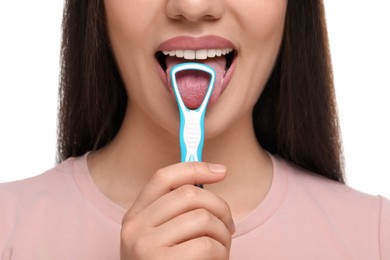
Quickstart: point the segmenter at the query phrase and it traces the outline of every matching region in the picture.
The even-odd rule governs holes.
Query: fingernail
[[[210,170],[214,173],[225,173],[227,170],[225,166],[220,164],[213,164],[209,163],[208,166]]]

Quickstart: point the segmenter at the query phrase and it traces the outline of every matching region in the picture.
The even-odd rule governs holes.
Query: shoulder
[[[381,259],[390,259],[390,200],[386,199],[387,198],[380,197],[381,199],[381,208],[379,232],[380,246],[381,251],[382,255],[381,254]]]
[[[64,193],[68,192],[70,187],[74,186],[73,175],[73,165],[76,158],[70,158],[41,174],[33,177],[17,181],[0,184],[0,211],[7,212],[6,216],[11,216],[13,211],[16,214],[20,214],[28,209],[32,209],[32,205],[36,206],[44,202],[42,201],[52,200],[61,196],[65,196]]]
[[[281,170],[285,171],[289,179],[289,188],[300,195],[304,195],[306,198],[317,201],[321,205],[329,207],[333,207],[340,210],[345,209],[360,211],[362,210],[367,211],[375,208],[377,213],[379,213],[382,197],[364,193],[346,185],[301,168],[285,160],[278,158],[277,160]]]
[[[0,230],[2,230],[0,237],[0,253],[2,252],[3,248],[17,227],[19,225],[27,219],[34,217],[39,212],[45,212],[47,208],[52,208],[54,203],[61,197],[66,197],[70,187],[72,186],[72,176],[74,157],[59,164],[53,168],[37,176],[17,181],[0,184],[0,213]]]
[[[330,223],[347,237],[363,241],[364,236],[376,241],[379,246],[382,259],[390,259],[390,200],[382,196],[367,194],[348,186],[300,168],[277,157],[276,161],[281,170],[285,171],[288,181],[289,194],[294,196],[294,201],[307,213],[318,212],[312,215],[321,215]]]
[[[58,187],[62,186],[72,178],[71,174],[73,170],[73,163],[75,160],[75,158],[70,158],[41,174],[33,177],[17,181],[5,183],[0,183],[0,200],[5,196],[9,199],[14,198],[14,199],[19,198],[19,199],[28,198],[35,194],[41,194],[45,193],[58,192]]]

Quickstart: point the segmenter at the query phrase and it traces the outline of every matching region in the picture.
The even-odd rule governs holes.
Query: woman
[[[6,213],[0,222],[0,246],[3,259],[229,259],[386,259],[390,257],[390,202],[382,197],[372,197],[353,190],[344,185],[341,149],[322,1],[251,1],[171,0],[154,2],[113,0],[99,1],[80,1],[68,0],[65,5],[62,54],[62,70],[59,136],[59,165],[40,176],[19,182],[1,185],[0,204]],[[218,78],[205,120],[206,134],[203,163],[178,163],[180,156],[178,137],[179,118],[176,104],[166,76],[172,66],[189,60],[209,64],[217,70]],[[186,104],[195,106],[202,99],[196,81],[187,74],[188,86],[183,88]],[[205,184],[203,190],[193,184]]]

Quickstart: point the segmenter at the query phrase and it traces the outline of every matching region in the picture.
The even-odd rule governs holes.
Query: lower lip
[[[220,96],[222,95],[224,91],[227,87],[230,82],[232,76],[235,69],[235,68],[237,57],[235,57],[231,65],[225,75],[223,79],[223,83],[222,83]],[[168,90],[169,90],[173,97],[174,97],[174,95],[173,90],[171,86],[169,86],[166,73],[161,67],[158,62],[159,61],[156,61],[156,65],[157,67],[158,73],[163,83]],[[210,105],[216,103],[219,98],[219,97],[215,99],[210,99],[209,104]]]

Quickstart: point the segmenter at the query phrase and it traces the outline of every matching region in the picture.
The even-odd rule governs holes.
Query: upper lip
[[[163,42],[158,46],[157,51],[162,51],[185,50],[193,50],[212,49],[216,49],[231,48],[235,49],[234,45],[228,40],[224,38],[217,36],[189,37],[191,36],[179,36],[170,39]]]

